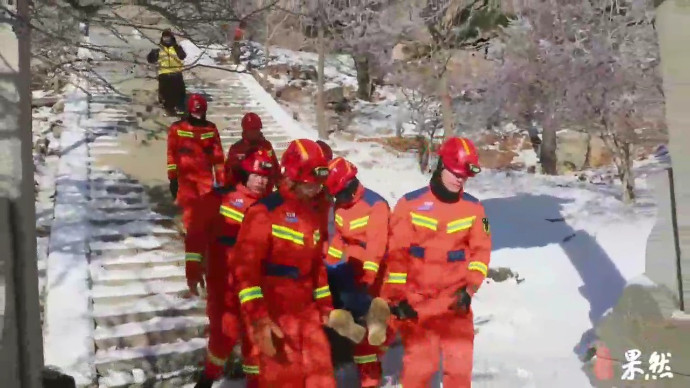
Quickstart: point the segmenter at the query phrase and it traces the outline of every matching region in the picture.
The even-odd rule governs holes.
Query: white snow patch
[[[145,347],[135,348],[121,349],[99,350],[96,354],[96,363],[99,364],[123,360],[127,360],[145,357],[176,353],[190,352],[206,348],[206,338],[195,338],[188,341],[181,341],[169,344],[163,344]]]
[[[105,269],[97,262],[93,262],[91,265],[91,273],[93,281],[97,283],[100,282],[122,280],[128,280],[132,281],[158,279],[174,277],[185,277],[185,268],[182,266],[154,266],[143,271],[139,269],[137,270],[109,270]]]
[[[184,261],[184,256],[180,253],[161,251],[155,252],[144,252],[132,255],[123,255],[115,257],[105,258],[95,258],[93,262],[103,266],[112,265],[138,264],[153,263],[172,263]]]
[[[101,251],[110,250],[120,250],[133,248],[142,249],[155,249],[160,248],[165,244],[175,240],[164,238],[160,238],[153,236],[143,236],[141,237],[129,237],[121,241],[115,242],[109,242],[95,241],[90,243],[91,250],[97,250]]]
[[[189,317],[158,317],[142,322],[131,322],[124,324],[111,327],[97,327],[94,333],[94,340],[131,336],[148,333],[187,328],[187,327],[202,326],[208,324],[208,319],[204,316],[193,316]]]
[[[149,295],[167,293],[177,293],[185,291],[188,289],[186,282],[176,281],[166,281],[157,279],[157,280],[144,281],[123,286],[116,286],[94,285],[91,292],[94,299],[104,298],[121,297],[144,295]]]
[[[185,299],[172,294],[158,294],[135,300],[117,304],[99,305],[94,305],[93,315],[96,317],[110,317],[128,314],[161,311],[169,309],[182,311],[195,308],[203,305],[203,300],[196,298]]]
[[[47,289],[44,338],[45,360],[46,365],[53,365],[74,378],[78,385],[84,385],[92,383],[96,377],[93,361],[94,349],[92,338],[94,324],[90,317],[89,274],[87,251],[88,221],[86,207],[88,203],[88,164],[85,160],[88,156],[88,150],[85,131],[80,127],[79,119],[86,111],[86,100],[83,92],[75,91],[68,99],[65,105],[64,128],[60,140],[62,155],[59,162],[54,214],[55,218],[51,231],[49,252],[46,269]]]

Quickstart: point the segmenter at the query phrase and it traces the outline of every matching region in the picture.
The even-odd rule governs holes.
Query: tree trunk
[[[633,161],[631,149],[631,144],[627,142],[621,142],[619,145],[620,163],[618,167],[618,173],[623,189],[623,203],[634,203],[636,197],[635,192],[635,179],[633,171]]]
[[[370,72],[370,62],[367,54],[357,54],[352,56],[355,64],[358,88],[357,91],[357,98],[366,101],[371,101],[374,90]]]
[[[316,114],[318,135],[319,139],[325,140],[328,139],[328,131],[325,114],[325,98],[324,93],[325,73],[324,75],[325,67],[325,33],[321,22],[319,22],[318,31],[318,56],[317,71],[318,75],[317,84],[317,101]]]
[[[455,132],[455,128],[454,111],[452,105],[452,100],[449,91],[447,79],[447,73],[444,69],[444,73],[439,81],[439,95],[441,98],[441,106],[444,134],[444,140],[454,136]]]
[[[540,149],[540,160],[543,173],[549,175],[557,175],[557,163],[558,163],[556,154],[557,144],[557,140],[556,129],[554,124],[552,118],[548,117],[543,124],[542,137],[542,141]]]
[[[4,159],[0,166],[0,245],[3,249],[3,256],[0,260],[0,374],[4,386],[34,388],[42,387],[41,374],[44,362],[38,279],[36,239],[36,221],[32,127],[31,90],[31,39],[29,1],[19,0],[7,8],[15,10],[21,23],[17,23],[13,31],[7,24],[0,28],[0,75],[3,81],[0,88],[0,152]]]

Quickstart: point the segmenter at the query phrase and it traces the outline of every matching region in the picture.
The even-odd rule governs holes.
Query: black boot
[[[210,379],[202,372],[194,388],[212,388],[214,381],[215,380]]]

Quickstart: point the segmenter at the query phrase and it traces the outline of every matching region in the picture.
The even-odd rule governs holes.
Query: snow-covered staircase
[[[204,96],[209,102],[207,118],[216,124],[219,129],[223,147],[226,152],[232,144],[241,139],[241,118],[248,112],[254,112],[262,118],[264,136],[270,141],[279,157],[286,148],[290,141],[294,139],[276,119],[262,104],[256,102],[255,98],[245,86],[242,79],[248,75],[228,72],[223,79],[213,83],[203,82],[197,79],[188,77],[186,81],[188,94],[195,93]]]
[[[51,232],[47,265],[48,276],[46,362],[75,377],[79,387],[119,388],[150,387],[181,387],[192,381],[205,355],[207,322],[204,300],[189,295],[185,279],[183,242],[172,218],[152,211],[155,206],[144,185],[113,167],[102,166],[98,156],[119,154],[126,158],[127,148],[122,146],[120,135],[134,132],[138,120],[128,107],[133,101],[104,87],[97,87],[81,79],[80,86],[88,91],[88,96],[77,90],[66,105],[66,128],[60,143],[61,151],[55,215],[56,227]],[[201,93],[209,99],[209,120],[214,121],[220,130],[225,151],[241,137],[240,121],[245,112],[253,111],[261,116],[264,126],[263,132],[279,156],[292,139],[312,136],[300,128],[257,83],[251,75],[226,72],[222,79],[212,83],[190,76],[187,80],[188,93]],[[140,58],[151,46],[143,41],[121,42],[106,32],[93,29],[91,43],[118,47]],[[117,85],[120,80],[134,77],[143,70],[137,67],[124,69],[115,62],[96,62],[98,78]],[[240,387],[241,383],[231,382],[224,387]],[[92,53],[96,60],[103,59],[96,53]]]
[[[89,210],[90,236],[88,244],[90,254],[89,273],[91,281],[92,316],[95,327],[93,334],[95,350],[94,363],[100,387],[127,387],[164,381],[173,378],[180,384],[190,381],[204,355],[206,345],[204,334],[207,324],[204,302],[188,295],[184,272],[183,243],[172,219],[152,211],[150,200],[143,185],[112,168],[91,166],[89,177]],[[127,114],[125,105],[130,101],[102,88],[90,87],[89,121],[81,126],[88,130],[90,156],[93,160],[100,155],[122,152],[121,147],[117,147],[117,133],[133,130],[137,120]],[[111,74],[104,70],[100,75],[107,79]]]

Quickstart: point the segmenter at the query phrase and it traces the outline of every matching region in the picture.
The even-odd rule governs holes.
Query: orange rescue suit
[[[257,201],[260,197],[250,191],[243,185],[215,189],[205,195],[194,206],[190,225],[185,240],[185,260],[202,260],[205,264],[208,294],[207,301],[207,314],[209,318],[209,341],[206,362],[206,372],[211,371],[212,379],[220,378],[226,361],[236,343],[245,333],[240,316],[240,306],[228,264],[229,254],[236,241],[245,213],[249,207]],[[259,373],[257,353],[252,347],[248,338],[242,338],[243,369],[249,378]]]
[[[227,179],[227,183],[232,184],[236,183],[238,181],[239,171],[241,171],[240,163],[249,152],[255,149],[261,149],[266,151],[272,159],[272,163],[274,167],[274,171],[267,187],[267,192],[271,192],[278,181],[280,176],[280,170],[279,163],[271,142],[263,138],[254,144],[242,139],[231,145],[228,151],[225,163],[225,174]]]
[[[277,353],[274,357],[259,354],[261,372],[259,378],[261,387],[322,388],[336,387],[330,353],[330,346],[322,326],[333,307],[322,256],[325,234],[322,228],[324,217],[313,204],[313,199],[305,201],[298,199],[283,182],[278,190],[255,204],[247,211],[232,257],[243,317],[251,331],[255,323],[268,316],[278,325],[284,334],[283,339],[274,337]]]
[[[443,358],[443,386],[456,388],[470,388],[473,358],[474,324],[471,310],[462,315],[449,310],[455,300],[454,293],[465,286],[472,293],[479,288],[487,274],[491,250],[490,228],[483,206],[474,196],[464,193],[457,203],[443,203],[434,196],[428,186],[407,194],[399,200],[391,217],[388,266],[388,275],[382,291],[384,298],[394,303],[405,300],[418,312],[418,319],[401,321],[398,326],[403,342],[404,350],[402,384],[406,387],[425,387],[430,385],[433,375],[439,369],[441,354]]]
[[[372,297],[378,297],[385,272],[384,258],[386,254],[388,241],[390,208],[386,200],[377,193],[360,185],[354,195],[350,205],[335,207],[335,232],[327,249],[326,260],[330,272],[332,292],[339,294],[334,297],[356,318],[363,318],[367,313]],[[378,386],[383,375],[379,359],[385,352],[387,346],[372,346],[366,337],[363,342],[355,345],[354,360],[359,370],[360,380],[363,387]],[[364,292],[363,285],[369,286],[369,296],[357,295]],[[390,329],[387,337],[390,341],[394,339],[394,333]],[[349,268],[341,268],[342,264],[347,264]]]
[[[211,190],[215,181],[217,187],[225,184],[224,156],[220,137],[216,125],[208,121],[206,127],[194,126],[184,119],[172,124],[168,131],[167,148],[167,171],[169,180],[177,179],[179,187],[176,202],[183,210],[183,223],[187,229],[191,218],[190,210],[193,202]]]

